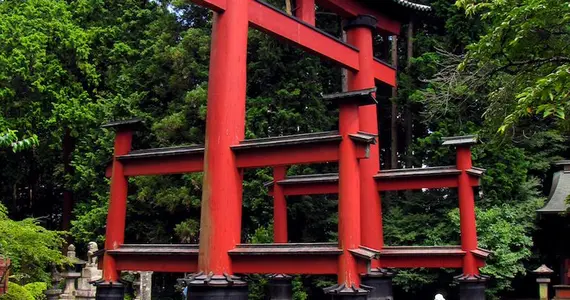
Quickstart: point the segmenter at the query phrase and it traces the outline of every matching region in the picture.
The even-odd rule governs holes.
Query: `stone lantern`
[[[548,300],[548,285],[551,281],[549,277],[554,272],[544,264],[531,272],[537,275],[537,279],[536,280],[539,286],[539,299],[542,300]]]

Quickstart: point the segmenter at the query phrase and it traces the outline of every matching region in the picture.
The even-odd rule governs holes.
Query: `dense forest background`
[[[106,121],[138,117],[146,122],[134,139],[134,149],[202,143],[204,139],[210,32],[210,12],[181,0],[0,0],[0,198],[11,220],[33,217],[45,228],[70,231],[67,239],[80,246],[94,240],[103,245],[109,185],[103,173],[112,153],[113,132],[99,128]],[[484,272],[492,276],[489,297],[512,297],[534,293],[534,280],[526,274],[548,258],[532,241],[540,228],[535,210],[542,206],[552,161],[569,157],[568,122],[565,117],[570,96],[570,7],[564,0],[429,0],[432,12],[415,15],[403,28],[399,39],[377,35],[377,56],[398,64],[398,91],[380,86],[379,120],[382,168],[417,167],[454,164],[454,151],[440,145],[441,137],[477,133],[483,142],[474,149],[474,164],[487,169],[476,203],[480,246],[495,251]],[[321,94],[341,91],[342,71],[337,67],[252,29],[249,34],[248,59],[247,138],[254,138],[337,129],[337,113],[321,99]],[[126,237],[129,243],[195,243],[198,237],[202,174],[131,178]],[[391,245],[439,245],[459,243],[457,197],[452,189],[382,194],[386,242]],[[319,242],[336,240],[336,195],[312,197],[289,198],[290,242]],[[272,202],[263,184],[271,179],[271,169],[247,170],[244,183],[243,241],[271,242]],[[455,270],[409,270],[399,272],[395,280],[397,299],[432,299],[435,292],[449,293]],[[299,277],[295,281],[296,299],[317,299],[320,288],[331,278]],[[340,17],[318,8],[317,27],[341,37]],[[176,275],[155,275],[155,292],[162,297],[178,297],[172,280]],[[306,174],[335,171],[336,165],[292,166],[288,174]],[[252,298],[263,299],[263,280],[253,277]],[[47,273],[37,270],[20,281],[45,280]],[[285,9],[285,0],[270,0],[272,4]],[[25,272],[25,258],[15,272]],[[13,256],[32,256],[19,249]]]

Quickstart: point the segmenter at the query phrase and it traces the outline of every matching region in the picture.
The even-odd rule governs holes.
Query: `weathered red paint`
[[[363,229],[361,232],[362,245],[374,249],[381,249],[383,245],[382,212],[380,196],[377,189],[373,176],[378,173],[380,164],[379,161],[379,143],[370,145],[369,159],[360,161],[360,215],[361,217],[359,226]],[[349,90],[355,90],[375,87],[373,64],[373,45],[372,32],[371,28],[365,27],[355,27],[347,30],[347,41],[360,49],[359,56],[359,63],[361,67],[358,72],[348,72],[348,86]],[[376,105],[368,105],[360,107],[358,112],[359,120],[359,130],[374,134],[378,134]],[[377,260],[373,260],[372,267],[377,267],[378,263]]]
[[[359,128],[359,124],[358,107],[356,103],[342,103],[339,108],[339,131],[343,139],[340,145],[339,170],[339,190],[338,213],[339,217],[338,232],[339,246],[343,251],[339,259],[338,283],[346,285],[348,287],[359,287],[360,281],[356,260],[348,250],[358,248],[360,244],[361,235],[360,214],[360,176],[358,160],[356,157],[356,148],[354,142],[349,138],[349,134],[358,132]]]
[[[376,11],[369,8],[356,1],[338,0],[317,0],[318,5],[334,12],[345,18],[355,17],[359,15],[371,15],[377,18],[378,21],[377,28],[384,32],[388,32],[391,35],[399,35],[401,28],[401,23],[398,21],[381,14]]]
[[[288,227],[287,222],[287,204],[285,196],[283,192],[283,188],[279,185],[275,185],[273,190],[274,208],[274,243],[288,243],[288,233],[287,231]],[[274,181],[277,181],[285,179],[287,170],[286,166],[278,166],[273,168],[273,175]]]
[[[244,139],[245,127],[246,76],[248,23],[247,16],[248,0],[227,0],[225,13],[214,13],[213,20],[209,75],[206,129],[203,191],[201,209],[199,260],[199,270],[206,273],[223,274],[233,274],[228,251],[241,241],[242,182],[234,154],[229,146],[237,144]]]
[[[473,189],[471,185],[469,175],[465,172],[472,167],[472,161],[470,147],[468,146],[457,146],[456,160],[457,168],[463,172],[459,175],[458,191],[460,218],[461,242],[462,250],[467,252],[464,258],[463,265],[463,274],[474,275],[479,274],[475,258],[471,250],[477,250],[477,241],[476,222],[474,196]]]
[[[297,18],[313,26],[315,26],[315,0],[296,0],[295,15]]]
[[[118,156],[126,154],[130,151],[132,142],[132,131],[127,129],[117,129],[114,145],[114,154],[110,190],[110,198],[107,219],[106,232],[105,249],[116,249],[124,242],[124,238],[127,206],[128,186],[127,178],[125,177],[122,163],[115,158]],[[103,280],[110,282],[117,282],[120,278],[114,257],[105,253],[103,260]]]

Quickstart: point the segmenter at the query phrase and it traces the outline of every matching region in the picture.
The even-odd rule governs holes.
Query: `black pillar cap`
[[[349,19],[345,21],[343,28],[345,31],[352,28],[359,27],[367,27],[373,30],[376,29],[377,25],[377,18],[371,15],[359,15],[357,16]]]

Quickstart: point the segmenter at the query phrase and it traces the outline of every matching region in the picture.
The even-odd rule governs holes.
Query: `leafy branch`
[[[0,133],[0,148],[8,147],[11,148],[13,152],[17,152],[25,150],[33,147],[39,145],[39,139],[35,134],[30,137],[19,139],[17,135],[17,131],[9,129],[4,132]]]

